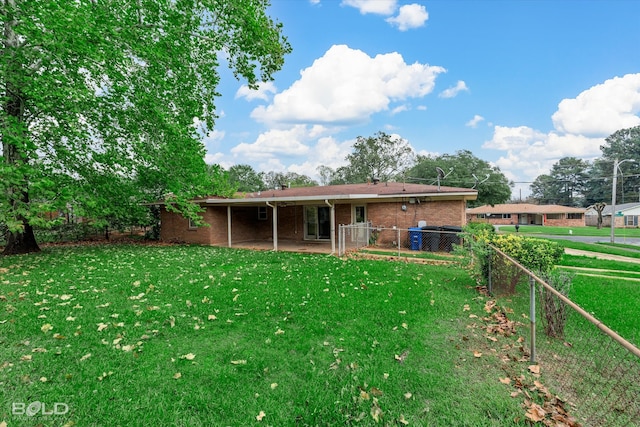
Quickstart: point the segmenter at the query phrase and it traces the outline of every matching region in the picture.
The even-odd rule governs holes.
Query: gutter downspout
[[[329,255],[334,255],[336,251],[335,236],[335,204],[332,205],[328,200],[325,200],[325,204],[331,208],[330,223],[331,248],[331,254]]]
[[[231,205],[227,205],[227,214],[228,242],[228,247],[231,248],[232,246],[232,241],[231,226],[232,222],[231,215]]]
[[[278,250],[278,244],[277,227],[278,223],[277,214],[277,202],[273,205],[269,202],[265,202],[267,206],[271,207],[273,211],[273,223],[272,227],[273,241],[273,250],[276,251]]]

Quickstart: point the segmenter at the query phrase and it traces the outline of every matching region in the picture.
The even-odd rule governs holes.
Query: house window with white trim
[[[194,230],[198,228],[198,226],[196,222],[193,219],[189,218],[189,224],[188,226],[190,230]]]

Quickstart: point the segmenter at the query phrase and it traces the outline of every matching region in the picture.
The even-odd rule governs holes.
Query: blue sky
[[[499,167],[515,184],[513,198],[529,195],[529,183],[563,157],[572,156],[591,160],[602,155],[599,148],[607,136],[619,129],[640,125],[640,0],[509,0],[440,0],[436,1],[370,0],[272,0],[269,15],[282,24],[293,50],[273,80],[252,91],[223,70],[216,127],[205,139],[208,163],[217,163],[227,168],[236,164],[250,164],[256,171],[296,172],[318,179],[317,166],[340,167],[358,136],[369,137],[380,130],[406,140],[418,154],[453,154],[459,150],[470,150],[474,155]]]

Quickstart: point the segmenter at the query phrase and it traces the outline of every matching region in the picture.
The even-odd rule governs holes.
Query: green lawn
[[[570,235],[593,236],[610,236],[611,231],[609,227],[604,227],[600,229],[596,227],[562,227],[548,226],[526,225],[521,225],[519,228],[519,233],[527,234],[550,235]],[[631,237],[640,237],[640,228],[615,228],[614,231],[616,238]],[[515,226],[510,225],[508,226],[499,226],[500,232],[515,232]]]
[[[323,255],[259,252],[195,246],[116,246],[52,247],[37,255],[0,257],[0,424],[11,426],[53,425],[78,426],[226,426],[264,425],[279,426],[352,425],[488,426],[526,425],[522,397],[509,397],[514,388],[500,382],[506,367],[501,351],[519,352],[518,335],[487,338],[482,328],[485,303],[464,268],[372,260],[345,260]],[[507,356],[510,373],[526,375],[528,362]]]

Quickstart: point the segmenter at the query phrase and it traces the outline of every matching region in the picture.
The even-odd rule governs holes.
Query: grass
[[[483,315],[484,303],[465,269],[375,260],[345,260],[323,255],[259,252],[196,246],[113,246],[51,247],[36,255],[0,257],[0,398],[0,421],[10,426],[36,425],[121,426],[173,425],[178,426],[227,426],[265,425],[282,426],[355,425],[492,426],[525,425],[521,398],[509,398],[510,389],[499,381],[506,364],[498,359],[499,349],[520,347],[516,335],[488,341],[475,321],[471,328],[469,314]],[[42,401],[49,412],[55,403],[67,405],[69,411],[48,415],[32,404],[33,417],[17,410],[15,404],[27,405]],[[510,370],[527,369],[515,361]]]
[[[604,227],[600,229],[596,227],[587,226],[581,227],[560,227],[552,226],[520,225],[519,229],[519,233],[536,235],[569,235],[592,236],[610,236],[611,230],[609,227]],[[620,238],[629,237],[640,237],[640,228],[615,228],[614,230],[615,236]],[[500,232],[515,232],[515,226],[510,225],[506,226],[500,225]]]

